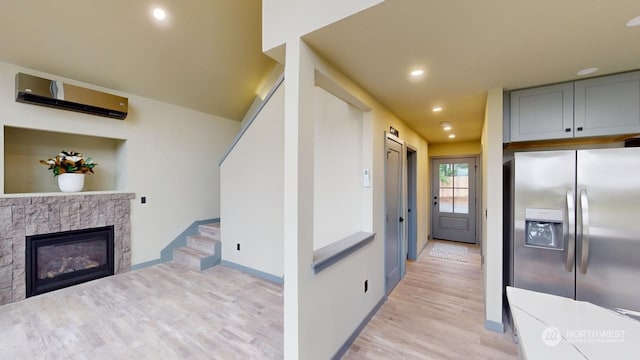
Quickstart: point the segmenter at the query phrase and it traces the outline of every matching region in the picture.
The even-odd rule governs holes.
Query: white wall
[[[314,250],[322,247],[363,230],[363,197],[364,193],[363,180],[363,111],[338,98],[319,87],[315,87],[314,111],[315,123],[315,142],[314,195]]]
[[[249,108],[245,114],[241,122],[241,128],[244,127],[245,123],[252,118],[254,114],[259,108],[270,91],[276,84],[280,79],[284,72],[284,66],[276,62],[273,67],[269,73],[264,78],[261,82],[256,91],[257,95]]]
[[[221,166],[221,187],[222,249],[223,259],[279,277],[283,277],[283,210],[284,142],[283,138],[284,106],[284,85],[276,92],[245,133]],[[363,154],[363,112],[319,87],[313,87],[314,142],[314,250],[359,231],[371,231],[363,226],[363,204],[364,188],[362,184]],[[241,244],[241,250],[237,251],[236,244]]]
[[[440,156],[448,156],[471,155],[477,155],[481,153],[481,146],[480,139],[476,141],[469,141],[448,143],[434,144],[430,144],[429,149],[430,155],[431,157]]]
[[[292,38],[291,34],[299,37],[367,8],[382,2],[384,0],[325,0],[321,1],[313,0],[263,0],[263,15],[262,19],[263,25],[263,51],[267,52],[282,45]]]
[[[503,214],[502,201],[503,197],[502,154],[503,90],[499,88],[488,91],[481,142],[482,146],[482,213],[487,215],[482,217],[482,253],[484,257],[483,269],[484,273],[485,309],[485,325],[495,330],[502,324],[502,284],[503,238],[502,228]]]
[[[283,277],[283,231],[284,227],[283,218],[284,135],[283,131],[284,117],[284,86],[280,86],[242,137],[220,167],[222,256],[224,260],[245,266],[279,277]],[[236,244],[241,244],[240,251],[236,250]]]
[[[348,338],[366,316],[385,295],[384,272],[384,133],[392,126],[399,130],[403,139],[418,150],[418,202],[419,224],[418,228],[419,248],[426,240],[428,229],[428,149],[426,141],[418,135],[350,80],[319,57],[302,40],[287,43],[287,65],[285,71],[287,90],[285,97],[285,193],[284,266],[285,284],[284,292],[285,312],[285,358],[316,359],[330,358]],[[377,233],[374,241],[318,274],[311,271],[317,220],[336,210],[334,203],[319,205],[317,198],[325,193],[316,191],[316,171],[321,171],[312,160],[325,155],[315,153],[326,150],[330,144],[314,144],[314,141],[326,141],[339,133],[331,134],[329,127],[322,129],[315,121],[318,115],[315,86],[318,73],[336,83],[345,93],[370,109],[363,116],[362,167],[372,169],[372,187],[363,189],[363,212],[362,229]],[[332,172],[332,182],[350,177]],[[369,291],[365,294],[363,290],[363,280],[369,280]]]
[[[326,359],[332,356],[385,294],[384,283],[384,133],[392,126],[399,130],[406,143],[417,149],[418,175],[418,249],[426,243],[429,226],[429,174],[428,145],[423,139],[363,90],[316,55],[299,39],[305,34],[339,20],[383,1],[377,0],[331,1],[303,0],[263,0],[263,49],[284,64],[286,58],[285,79],[287,90],[285,95],[284,154],[284,273],[285,281],[284,292],[285,320],[284,350],[286,359]],[[317,275],[312,274],[310,266],[313,257],[314,229],[314,150],[314,84],[318,79],[317,72],[339,85],[340,89],[333,94],[355,105],[343,97],[339,93],[365,104],[368,109],[363,116],[363,167],[371,169],[372,186],[363,190],[363,211],[362,228],[378,234],[373,242]],[[369,279],[369,292],[363,294],[363,282]]]
[[[118,167],[115,179],[117,190],[133,192],[138,196],[132,203],[131,215],[132,263],[136,264],[159,258],[161,250],[195,220],[219,217],[219,174],[218,161],[239,129],[239,123],[188,109],[133,95],[114,91],[7,64],[0,63],[0,125],[126,140],[123,145],[117,145],[116,154]],[[130,113],[124,121],[14,102],[14,77],[17,72],[24,72],[116,94],[129,98]],[[4,163],[4,136],[0,136],[2,157]],[[147,204],[140,204],[139,196],[147,196]],[[109,171],[101,163],[95,171]],[[0,177],[4,185],[4,165]]]

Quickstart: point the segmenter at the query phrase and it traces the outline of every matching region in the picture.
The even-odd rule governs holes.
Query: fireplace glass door
[[[106,227],[54,233],[27,237],[26,269],[27,285],[27,297],[69,286],[114,274],[113,237],[113,226]]]

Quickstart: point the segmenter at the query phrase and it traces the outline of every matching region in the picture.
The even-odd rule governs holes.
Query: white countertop
[[[514,323],[517,330],[521,353],[523,359],[604,359],[609,360],[640,359],[640,322],[614,312],[587,302],[511,287],[507,287],[507,295]]]

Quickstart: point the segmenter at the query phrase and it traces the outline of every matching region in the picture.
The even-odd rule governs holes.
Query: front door
[[[433,238],[451,240],[469,243],[476,243],[476,209],[475,205],[476,193],[476,158],[470,157],[468,158],[438,158],[432,160],[433,188],[432,202],[433,206]]]
[[[385,171],[385,192],[386,212],[385,235],[385,261],[386,291],[388,295],[400,280],[401,274],[400,266],[401,264],[401,229],[400,224],[402,220],[401,195],[401,189],[402,149],[402,145],[391,139],[387,139],[387,145]]]

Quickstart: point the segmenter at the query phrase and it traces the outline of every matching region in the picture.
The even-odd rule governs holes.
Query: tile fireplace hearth
[[[112,275],[128,271],[131,267],[130,240],[130,200],[134,198],[134,193],[86,192],[76,194],[21,194],[0,196],[0,304],[6,304],[24,299],[27,294],[27,279],[25,270],[27,265],[27,237],[38,238],[42,235],[113,226],[113,248],[112,252],[113,262],[108,264],[109,260],[100,258],[96,253],[98,245],[93,243],[83,246],[81,250],[88,253],[71,254],[52,260],[47,269],[40,269],[44,274],[63,279],[72,276],[65,274],[79,268],[78,276],[91,272],[90,268],[99,267],[103,270],[113,265]],[[60,277],[57,272],[66,273]],[[36,294],[45,291],[35,291]]]

